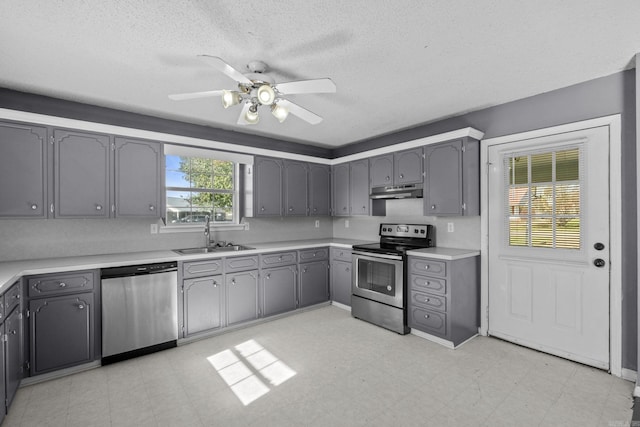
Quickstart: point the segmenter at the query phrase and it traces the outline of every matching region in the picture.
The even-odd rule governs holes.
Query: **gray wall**
[[[637,334],[638,330],[637,311],[638,302],[637,281],[636,156],[636,68],[626,71],[531,97],[427,124],[390,135],[383,136],[334,150],[334,157],[342,156],[470,126],[485,132],[485,138],[490,138],[620,113],[622,117],[622,219],[622,314],[623,368],[636,370],[638,365]],[[334,225],[334,232],[342,229]],[[438,236],[442,236],[442,226]],[[440,238],[438,244],[443,245]]]

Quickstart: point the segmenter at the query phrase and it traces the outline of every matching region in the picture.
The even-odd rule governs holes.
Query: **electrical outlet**
[[[153,234],[157,234],[158,232],[158,224],[150,224],[150,233]]]
[[[349,228],[349,220],[345,220],[345,228]]]
[[[454,232],[454,223],[449,222],[448,224],[447,222],[447,231],[451,233],[452,232]]]
[[[315,220],[315,228],[319,228],[320,226],[320,222],[319,220]]]

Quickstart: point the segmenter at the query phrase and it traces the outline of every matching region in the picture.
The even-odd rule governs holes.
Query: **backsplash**
[[[150,225],[156,221],[145,219],[57,219],[53,220],[0,220],[0,261],[48,258],[71,256],[172,249],[204,246],[203,230],[192,232],[150,234]],[[251,230],[227,231],[215,231],[213,238],[230,242],[247,244],[259,242],[328,238],[332,237],[333,226],[332,219],[328,217],[305,217],[301,218],[281,218],[267,219],[247,218]],[[320,220],[320,228],[315,228],[315,219]]]
[[[436,246],[465,249],[474,249],[479,250],[481,246],[481,235],[480,231],[481,221],[479,216],[465,217],[442,217],[422,216],[422,210],[423,199],[386,200],[386,216],[365,216],[337,217],[333,219],[333,238],[348,238],[374,241],[378,241],[379,224],[383,222],[392,223],[430,224],[435,226],[436,233]],[[453,223],[454,232],[447,232],[447,223]],[[350,227],[345,227],[347,219]]]
[[[5,261],[72,256],[173,249],[204,246],[204,231],[150,234],[150,226],[154,221],[147,219],[57,219],[53,220],[0,220],[0,261]],[[215,231],[213,237],[217,240],[245,244],[257,242],[333,238],[347,238],[377,242],[380,222],[432,224],[436,230],[436,246],[469,249],[480,249],[480,217],[434,217],[422,216],[422,199],[387,200],[387,217],[325,217],[247,218],[250,230]],[[447,223],[453,223],[454,232],[447,232]],[[315,220],[319,220],[319,228],[315,227]],[[349,220],[349,228],[345,227],[345,220]]]

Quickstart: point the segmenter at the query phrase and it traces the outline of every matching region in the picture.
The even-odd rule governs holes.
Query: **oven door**
[[[403,261],[402,256],[398,255],[376,254],[353,251],[352,286],[352,294],[399,308],[403,308],[403,290],[404,286],[403,277]]]

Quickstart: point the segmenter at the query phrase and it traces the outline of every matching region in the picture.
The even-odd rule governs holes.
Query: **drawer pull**
[[[86,307],[82,304],[79,304],[78,307],[78,309],[82,310]]]
[[[427,270],[431,267],[428,265],[426,265],[425,268]]]
[[[426,298],[425,301],[426,302],[430,302],[430,298]]]
[[[38,205],[36,204],[32,204],[31,207],[32,210],[36,210],[38,207]]]
[[[426,314],[425,316],[424,314],[425,319],[429,319],[430,315]]]
[[[59,285],[60,288],[62,288],[66,287],[66,283],[64,282],[60,282]]]

